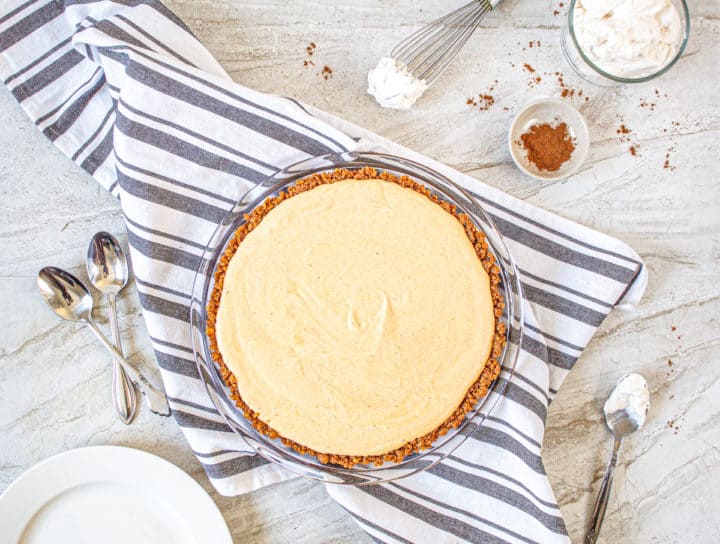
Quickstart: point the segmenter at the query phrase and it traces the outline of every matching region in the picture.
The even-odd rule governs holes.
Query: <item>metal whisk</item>
[[[498,5],[501,0],[473,0],[473,1],[420,29],[403,40],[392,50],[391,55],[393,59],[406,66],[410,74],[419,80],[424,80],[428,86],[443,72],[457,55],[480,24],[484,17]]]

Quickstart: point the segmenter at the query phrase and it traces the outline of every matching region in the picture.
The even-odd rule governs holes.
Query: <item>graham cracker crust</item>
[[[499,291],[500,279],[500,270],[488,248],[484,234],[475,227],[468,216],[458,212],[455,206],[441,200],[423,185],[406,176],[399,177],[368,167],[356,170],[337,169],[332,172],[316,174],[300,180],[277,196],[268,198],[244,217],[245,223],[238,228],[218,262],[214,275],[215,282],[207,307],[208,320],[206,329],[212,358],[219,368],[222,379],[231,391],[231,397],[256,430],[273,439],[279,438],[284,444],[300,453],[315,456],[321,463],[338,465],[348,468],[358,465],[381,465],[385,462],[400,462],[409,455],[429,448],[439,437],[460,426],[465,417],[486,394],[500,372],[499,358],[505,345],[506,327],[500,320],[504,307],[504,301]],[[396,449],[380,455],[358,456],[338,455],[326,452],[318,452],[284,437],[261,420],[258,414],[244,402],[239,392],[236,378],[225,364],[218,347],[215,331],[216,320],[224,283],[225,273],[230,262],[242,241],[262,220],[269,212],[285,200],[323,184],[329,184],[346,180],[365,180],[378,179],[397,184],[420,193],[455,217],[463,227],[489,277],[491,294],[495,310],[495,330],[490,356],[478,378],[469,389],[464,399],[450,417],[433,431],[411,441]]]

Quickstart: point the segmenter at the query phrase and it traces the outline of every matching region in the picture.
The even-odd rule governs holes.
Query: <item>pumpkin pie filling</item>
[[[498,319],[502,312],[502,299],[498,291],[499,273],[481,233],[449,204],[438,201],[422,184],[368,169],[313,176],[300,181],[280,195],[268,199],[246,217],[217,266],[215,286],[208,307],[208,335],[213,356],[235,400],[258,430],[326,463],[343,465],[398,460],[429,445],[449,428],[458,426],[499,373],[498,359],[504,344],[505,329]]]

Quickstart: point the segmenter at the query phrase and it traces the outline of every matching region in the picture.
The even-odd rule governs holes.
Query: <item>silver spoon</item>
[[[622,439],[640,429],[644,423],[649,406],[649,392],[647,384],[644,378],[638,374],[628,374],[619,379],[615,388],[604,405],[604,412],[607,424],[614,436],[614,446],[611,458],[600,486],[598,497],[595,504],[590,527],[585,537],[584,544],[594,544],[597,540],[603,522],[609,499],[612,482]]]
[[[70,273],[55,267],[45,267],[38,274],[37,283],[42,296],[50,307],[59,317],[71,321],[81,322],[89,327],[107,350],[114,356],[133,382],[146,397],[150,410],[161,415],[169,415],[170,411],[167,398],[163,392],[155,388],[143,375],[127,362],[124,357],[101,332],[92,317],[93,299],[89,289],[83,283]]]
[[[99,232],[93,238],[88,249],[86,263],[89,280],[99,292],[105,295],[109,308],[109,316],[112,339],[115,348],[121,353],[123,353],[117,318],[116,302],[117,296],[127,283],[129,274],[128,264],[122,248],[116,238],[107,232]],[[125,424],[130,424],[137,412],[137,393],[124,370],[117,360],[113,358],[112,389],[113,404],[117,413]]]

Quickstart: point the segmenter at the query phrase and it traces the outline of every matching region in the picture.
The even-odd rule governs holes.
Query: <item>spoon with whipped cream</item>
[[[584,544],[594,544],[597,540],[605,514],[608,502],[619,450],[622,439],[640,429],[645,421],[649,407],[649,390],[645,380],[640,374],[627,374],[619,379],[615,388],[604,404],[604,412],[607,424],[614,436],[614,445],[611,459],[606,469],[593,512],[591,525],[585,537]]]

